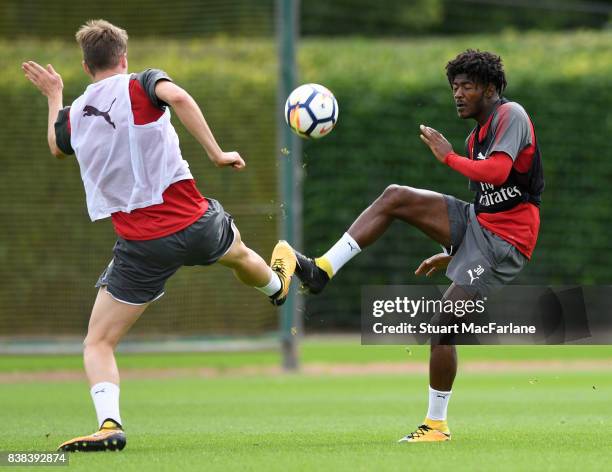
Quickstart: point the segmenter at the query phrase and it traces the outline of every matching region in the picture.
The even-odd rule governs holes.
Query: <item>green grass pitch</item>
[[[414,470],[484,471],[559,470],[604,470],[611,459],[612,375],[600,366],[595,370],[578,371],[568,370],[505,373],[498,371],[459,374],[448,413],[453,439],[450,443],[399,445],[395,441],[415,427],[426,411],[427,378],[423,374],[321,375],[223,375],[211,378],[176,378],[160,380],[125,380],[122,384],[122,412],[129,443],[122,453],[72,454],[69,470],[106,471],[181,470],[325,471]],[[43,381],[0,384],[0,450],[51,450],[65,438],[94,431],[96,418],[84,382]],[[464,348],[467,359],[494,358],[525,360],[539,359],[612,359],[609,348],[549,348],[482,348]],[[305,362],[339,362],[396,361],[405,348],[397,347],[372,348],[346,344],[320,345],[313,343],[305,345]],[[219,365],[224,354],[169,356],[179,368],[183,358],[190,367],[198,357],[205,365],[213,357]],[[229,365],[249,365],[246,353],[240,362],[228,354]],[[8,372],[11,358],[3,356],[0,371]],[[414,349],[415,362],[422,362],[422,348]]]

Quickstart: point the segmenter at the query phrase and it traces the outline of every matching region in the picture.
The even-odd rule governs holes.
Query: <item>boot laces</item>
[[[282,258],[278,258],[273,261],[273,262],[271,266],[271,269],[275,272],[282,276],[283,278],[286,277],[286,268],[284,262]]]
[[[426,425],[422,425],[417,428],[417,430],[407,436],[411,439],[416,439],[420,437],[425,435],[425,434],[432,429],[428,426]]]

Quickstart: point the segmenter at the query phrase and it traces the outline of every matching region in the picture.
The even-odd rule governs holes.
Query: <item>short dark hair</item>
[[[505,89],[507,85],[505,74],[501,57],[492,53],[478,50],[469,49],[459,54],[455,59],[448,62],[446,66],[446,72],[448,80],[451,85],[455,77],[461,74],[465,74],[472,80],[483,85],[494,84],[500,96]]]
[[[104,20],[88,20],[76,33],[76,39],[82,50],[84,61],[92,74],[104,70],[117,66],[121,56],[126,53],[128,36],[126,31]]]

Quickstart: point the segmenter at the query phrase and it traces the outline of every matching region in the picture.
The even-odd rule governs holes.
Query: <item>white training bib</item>
[[[118,74],[88,86],[84,94],[75,100],[70,108],[71,143],[76,155],[85,189],[88,212],[92,221],[103,219],[118,211],[128,212],[164,202],[161,196],[168,186],[177,181],[192,178],[188,163],[182,158],[177,135],[170,121],[170,112],[167,107],[165,112],[157,121],[143,125],[135,125],[129,95],[130,74]]]

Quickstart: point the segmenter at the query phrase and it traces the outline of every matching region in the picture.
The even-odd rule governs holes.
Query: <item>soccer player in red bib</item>
[[[418,229],[443,247],[445,251],[423,261],[414,273],[428,275],[445,267],[447,277],[453,282],[444,295],[445,300],[466,300],[481,296],[511,281],[521,270],[530,258],[535,247],[540,224],[539,209],[544,183],[541,160],[533,124],[522,106],[503,97],[506,81],[501,58],[489,52],[467,50],[448,63],[446,71],[459,118],[476,120],[476,125],[467,138],[465,156],[455,153],[451,145],[440,132],[427,126],[420,125],[420,138],[430,149],[438,161],[469,179],[475,198],[471,205],[452,196],[406,186],[391,185],[357,218],[340,240],[321,257],[311,259],[297,252],[296,274],[311,293],[319,293],[349,260],[378,239],[395,220],[401,220]],[[429,407],[424,421],[415,431],[402,438],[400,442],[450,441],[451,436],[447,421],[447,409],[457,368],[456,350],[453,343],[432,341],[430,359]]]
[[[83,52],[83,68],[93,83],[67,108],[62,105],[62,78],[50,65],[43,67],[32,61],[21,64],[25,75],[48,99],[48,142],[51,152],[58,157],[75,154],[84,184],[88,211],[92,221],[110,217],[118,237],[113,251],[114,257],[97,282],[99,289],[92,311],[84,344],[84,363],[100,429],[94,434],[73,438],[58,447],[67,451],[121,450],[127,445],[119,410],[119,375],[114,355],[116,345],[150,303],[163,296],[165,283],[181,266],[208,265],[217,262],[233,270],[238,279],[268,296],[274,305],[285,302],[296,263],[295,254],[286,242],[280,241],[273,250],[271,266],[244,244],[232,218],[216,200],[202,196],[195,184],[187,162],[182,158],[177,135],[170,121],[170,107],[176,113],[180,121],[198,141],[216,166],[242,170],[246,164],[238,152],[223,152],[217,143],[199,107],[192,97],[161,70],[149,69],[137,74],[128,74],[127,47],[127,32],[103,20],[92,20],[81,27],[75,36]]]

